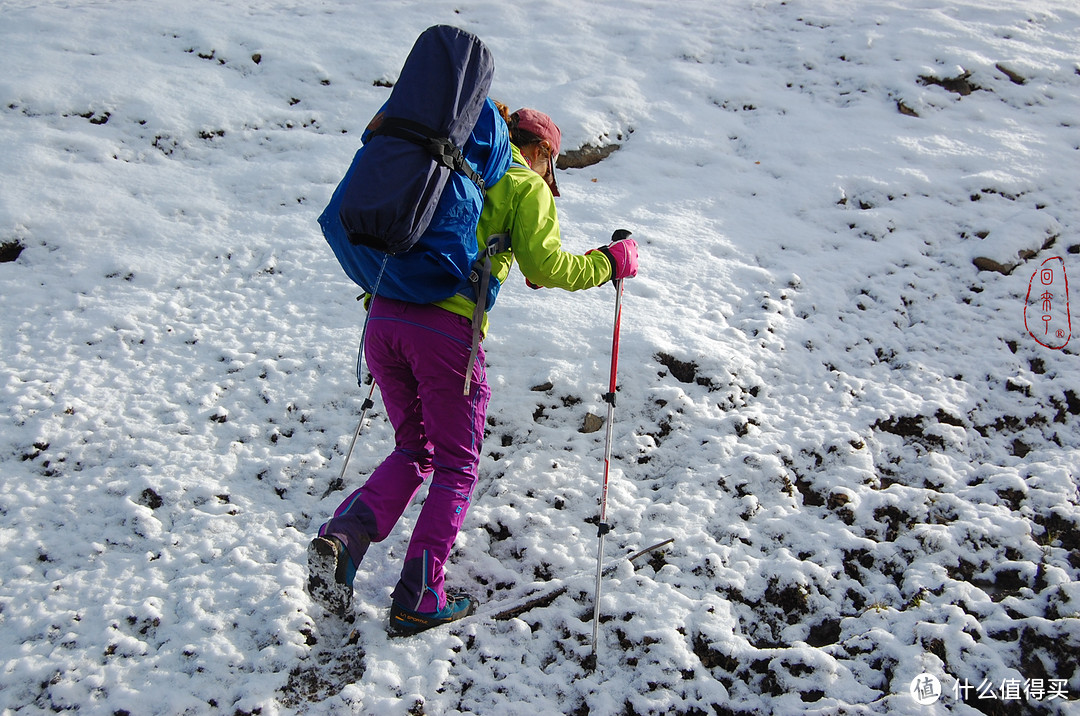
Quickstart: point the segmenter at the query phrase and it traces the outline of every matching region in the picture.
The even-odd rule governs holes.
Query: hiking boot
[[[329,535],[314,538],[308,547],[308,563],[309,571],[307,590],[312,599],[327,611],[343,617],[348,613],[351,603],[356,566],[344,544],[337,538]]]
[[[464,594],[448,594],[446,607],[436,612],[418,612],[407,609],[394,602],[391,607],[388,631],[390,635],[394,637],[414,635],[431,628],[462,619],[474,613],[478,602],[472,597]]]

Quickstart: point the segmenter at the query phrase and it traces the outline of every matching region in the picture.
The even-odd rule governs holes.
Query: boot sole
[[[322,538],[315,538],[310,544],[308,550],[308,561],[309,573],[307,585],[307,592],[315,602],[326,611],[341,617],[346,616],[351,605],[352,586],[337,582],[336,576],[338,569],[338,552],[329,540]]]

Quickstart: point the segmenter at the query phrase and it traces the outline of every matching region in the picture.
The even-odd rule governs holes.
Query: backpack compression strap
[[[471,350],[466,369],[464,388],[464,395],[469,395],[473,369],[478,353],[481,336],[482,321],[487,305],[487,296],[491,273],[491,256],[509,250],[511,246],[510,234],[497,234],[489,237],[484,249],[473,266],[469,278],[470,285],[475,289],[475,304],[472,320],[473,333]]]
[[[437,136],[437,132],[421,123],[398,117],[389,117],[384,119],[379,127],[372,131],[372,136],[383,135],[406,140],[427,149],[438,164],[463,174],[477,185],[482,195],[486,193],[485,181],[466,160],[460,148],[454,145],[448,137]]]

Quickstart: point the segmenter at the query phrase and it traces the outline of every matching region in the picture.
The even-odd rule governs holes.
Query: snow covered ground
[[[1080,369],[1064,277],[1080,301],[1080,11],[1072,1],[713,0],[516,3],[483,1],[139,2],[0,0],[0,360],[0,708],[4,713],[179,714],[510,714],[1077,713],[1080,709]],[[304,593],[306,543],[319,524],[387,451],[392,435],[379,406],[364,431],[344,486],[337,481],[364,394],[352,375],[362,311],[315,223],[419,31],[442,22],[477,32],[497,58],[494,97],[548,111],[562,125],[564,150],[620,145],[599,164],[560,172],[564,244],[582,253],[625,226],[641,241],[641,275],[626,284],[607,549],[598,665],[587,669],[604,431],[582,432],[588,414],[603,415],[614,303],[609,286],[577,294],[529,290],[516,272],[500,297],[487,346],[493,396],[479,492],[457,545],[448,579],[486,599],[483,615],[409,640],[388,640],[384,621],[415,508],[392,538],[370,550],[357,583],[355,636],[324,618]],[[535,595],[550,597],[511,620],[492,616]],[[675,543],[630,563],[625,556],[673,537]]]

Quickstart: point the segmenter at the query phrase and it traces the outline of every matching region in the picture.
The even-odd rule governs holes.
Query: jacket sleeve
[[[563,252],[559,224],[553,196],[540,177],[534,174],[518,186],[516,209],[510,229],[513,252],[522,272],[529,281],[539,286],[573,291],[598,286],[611,278],[611,263],[603,253],[596,252],[585,255]]]

